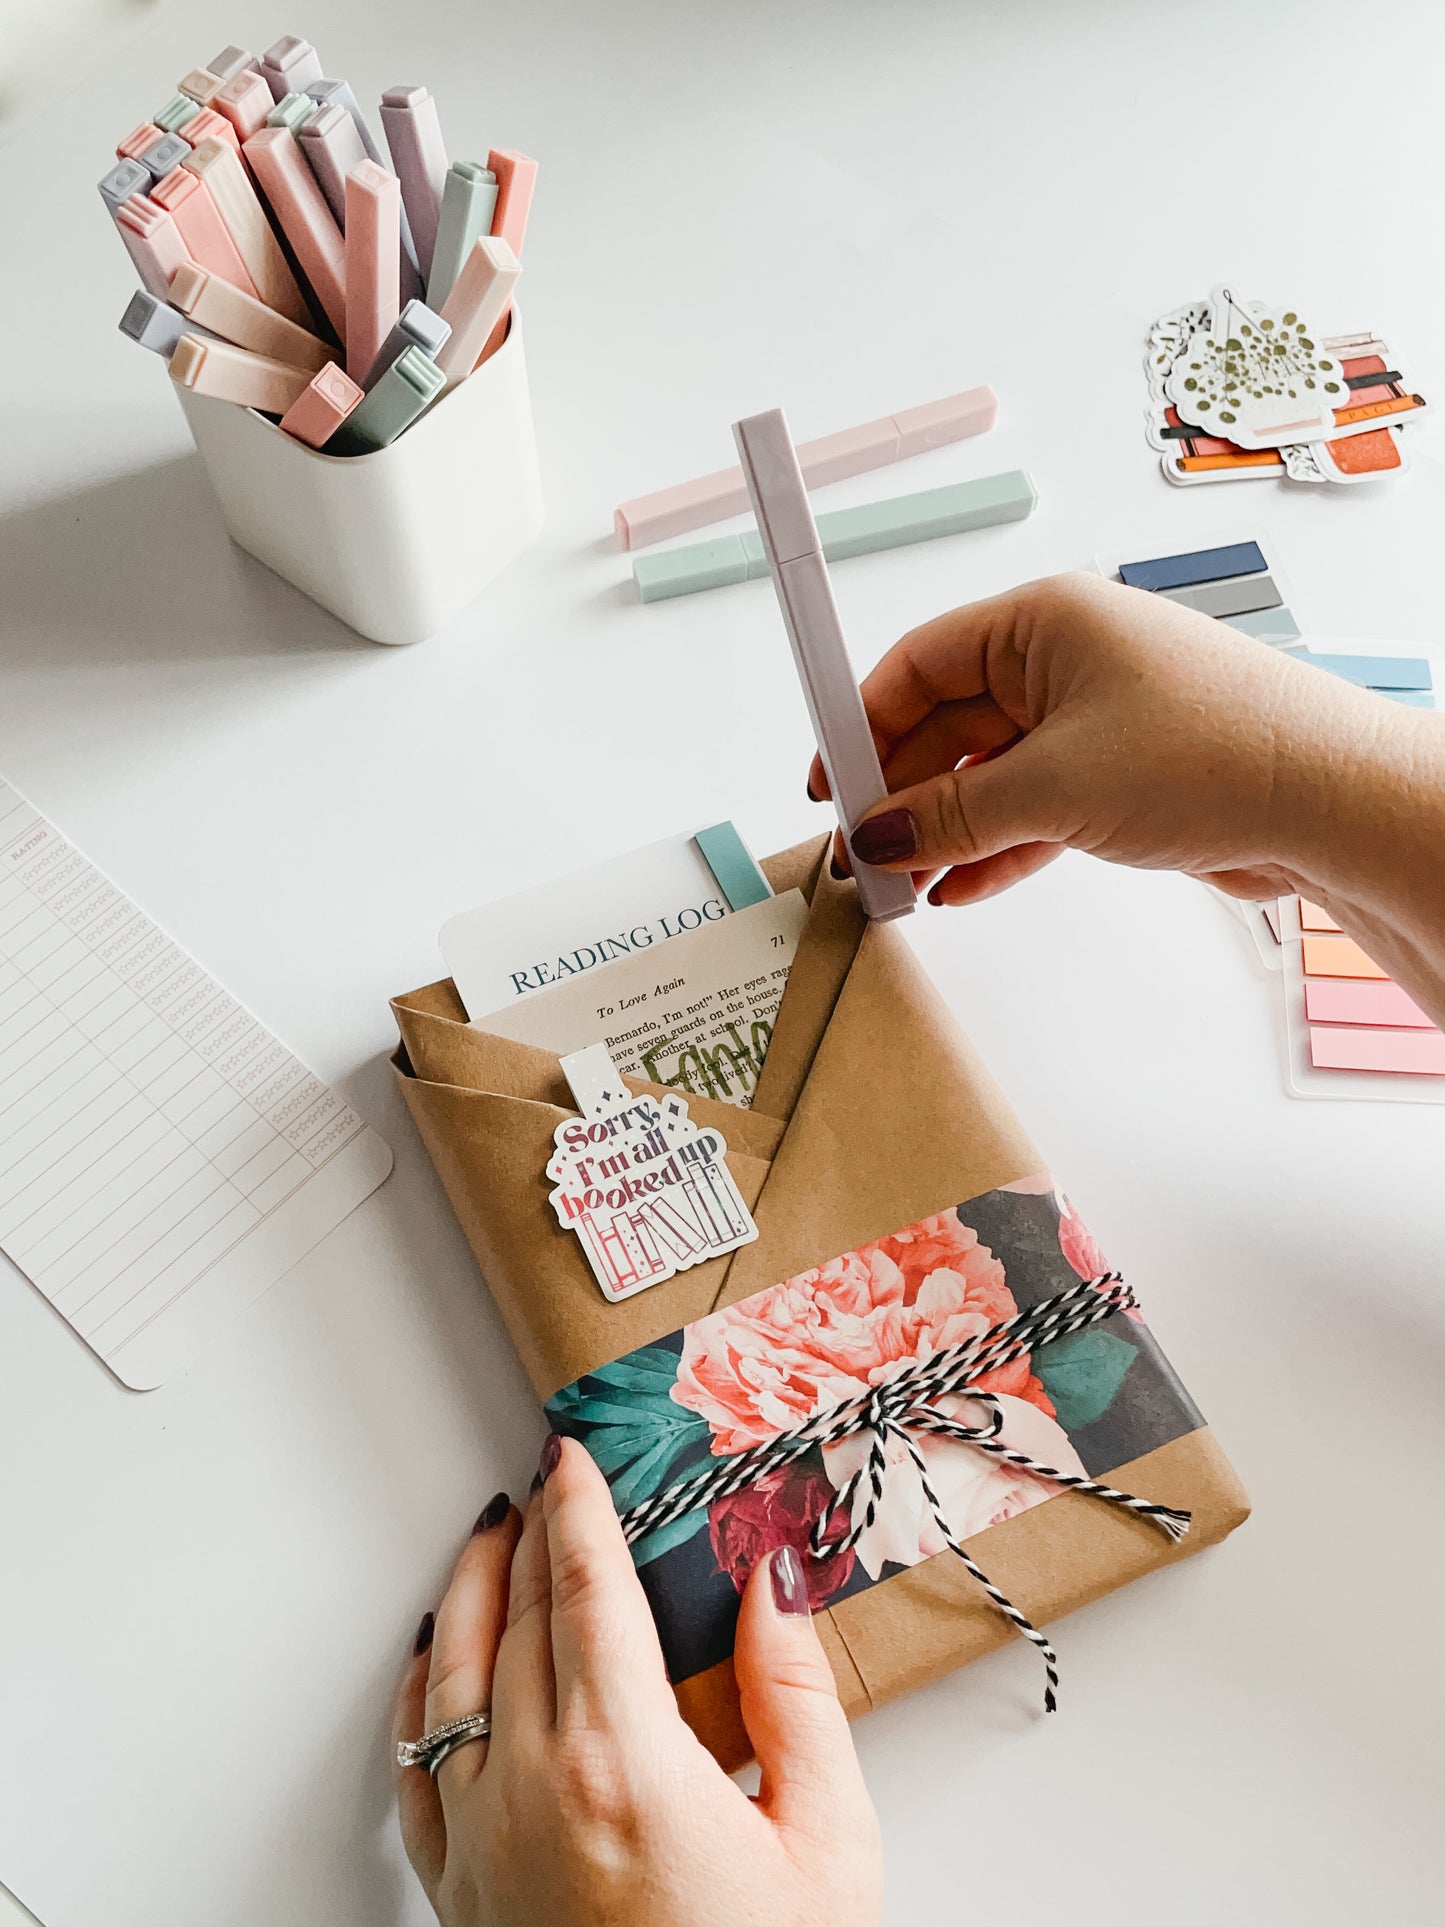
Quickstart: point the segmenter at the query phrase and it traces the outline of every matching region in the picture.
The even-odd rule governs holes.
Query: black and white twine
[[[701,1469],[624,1512],[620,1519],[628,1543],[743,1489],[813,1450],[865,1432],[871,1441],[866,1462],[833,1497],[811,1530],[810,1551],[822,1559],[853,1550],[876,1519],[882,1502],[889,1438],[897,1438],[910,1456],[940,1534],[1001,1613],[1042,1653],[1047,1675],[1045,1709],[1056,1710],[1057,1658],[1049,1641],[987,1577],[954,1534],[913,1435],[948,1436],[1048,1481],[1148,1517],[1176,1543],[1188,1532],[1191,1513],[1144,1500],[1088,1478],[1059,1471],[1008,1447],[999,1437],[1004,1415],[993,1394],[970,1390],[982,1376],[1071,1333],[1085,1329],[1137,1303],[1117,1272],[1075,1285],[967,1341],[905,1365],[886,1382],[762,1444]],[[964,1394],[986,1407],[986,1422],[972,1427],[937,1409],[938,1399]],[[843,1519],[848,1528],[839,1538],[829,1536]]]

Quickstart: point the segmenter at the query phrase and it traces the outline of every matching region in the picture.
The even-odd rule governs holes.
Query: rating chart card
[[[135,1390],[153,1389],[186,1363],[221,1324],[274,1282],[387,1177],[392,1159],[386,1144],[10,786],[0,779],[0,1247],[119,1379]]]

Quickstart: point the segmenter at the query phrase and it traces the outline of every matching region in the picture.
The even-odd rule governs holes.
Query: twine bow
[[[750,1449],[692,1474],[624,1512],[620,1521],[629,1544],[693,1511],[739,1491],[815,1449],[858,1434],[870,1440],[866,1462],[832,1498],[812,1527],[808,1550],[820,1560],[854,1549],[877,1518],[883,1499],[889,1439],[899,1440],[911,1460],[940,1534],[1000,1612],[1039,1650],[1046,1667],[1045,1709],[1052,1713],[1057,1705],[1057,1657],[1050,1642],[985,1574],[953,1533],[915,1434],[950,1437],[1066,1489],[1077,1491],[1150,1519],[1176,1544],[1190,1528],[1190,1512],[1144,1500],[1096,1481],[1046,1466],[1002,1441],[1003,1410],[993,1393],[972,1389],[981,1377],[1068,1334],[1091,1326],[1138,1302],[1117,1272],[1079,1283],[960,1344],[906,1364],[880,1385]],[[985,1407],[985,1422],[971,1426],[939,1409],[938,1400],[962,1394]],[[841,1519],[848,1523],[842,1537],[829,1538]]]

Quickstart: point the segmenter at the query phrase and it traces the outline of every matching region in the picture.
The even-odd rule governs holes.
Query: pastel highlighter
[[[264,125],[274,103],[270,89],[265,79],[253,70],[243,70],[221,88],[212,99],[210,107],[230,122],[242,144]]]
[[[249,296],[256,297],[257,290],[240,253],[201,178],[181,166],[176,168],[152,189],[152,199],[170,213],[193,260]]]
[[[307,372],[219,341],[208,341],[189,334],[182,337],[172,354],[169,365],[172,379],[198,393],[282,416],[303,394],[312,379]]]
[[[395,174],[375,163],[364,159],[348,173],[345,183],[345,330],[347,373],[357,384],[365,384],[382,346],[398,319],[400,300],[400,184]]]
[[[192,259],[170,214],[145,194],[136,193],[114,210],[114,219],[147,291],[163,301],[168,299],[171,280],[178,269]]]
[[[506,242],[520,263],[538,170],[536,161],[515,150],[492,149],[488,156],[488,169],[494,174],[497,185],[497,197],[491,232]],[[496,352],[505,338],[510,301],[504,308],[478,358],[478,364]]]
[[[240,152],[240,142],[235,127],[221,115],[206,107],[188,124],[184,138],[194,150],[207,140],[218,139],[224,141],[239,158]]]
[[[259,298],[286,318],[304,327],[312,320],[308,308],[241,159],[223,140],[209,139],[198,147],[182,165],[202,179],[243,259]]]
[[[321,189],[289,128],[266,126],[243,142],[243,153],[302,270],[339,339],[344,340],[346,323],[345,256],[341,232],[329,209]]]
[[[253,352],[311,372],[321,371],[331,359],[332,351],[322,340],[199,264],[187,264],[172,279],[170,295],[171,305],[204,329]]]
[[[364,397],[364,391],[333,362],[328,362],[314,377],[298,398],[281,417],[280,428],[312,448],[321,449],[333,436]]]
[[[452,330],[437,356],[436,363],[449,388],[469,376],[489,346],[489,337],[506,311],[522,267],[505,239],[483,236],[476,241],[442,309],[441,318]]]

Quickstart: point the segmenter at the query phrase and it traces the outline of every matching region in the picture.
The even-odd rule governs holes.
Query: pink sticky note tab
[[[1434,1029],[1432,1021],[1408,995],[1395,983],[1321,979],[1306,979],[1304,986],[1305,1013],[1308,1022],[1353,1025],[1379,1028]]]
[[[1445,1076],[1445,1033],[1438,1031],[1372,1030],[1361,1027],[1340,1027],[1310,1026],[1311,1064],[1317,1069],[1436,1076]]]

